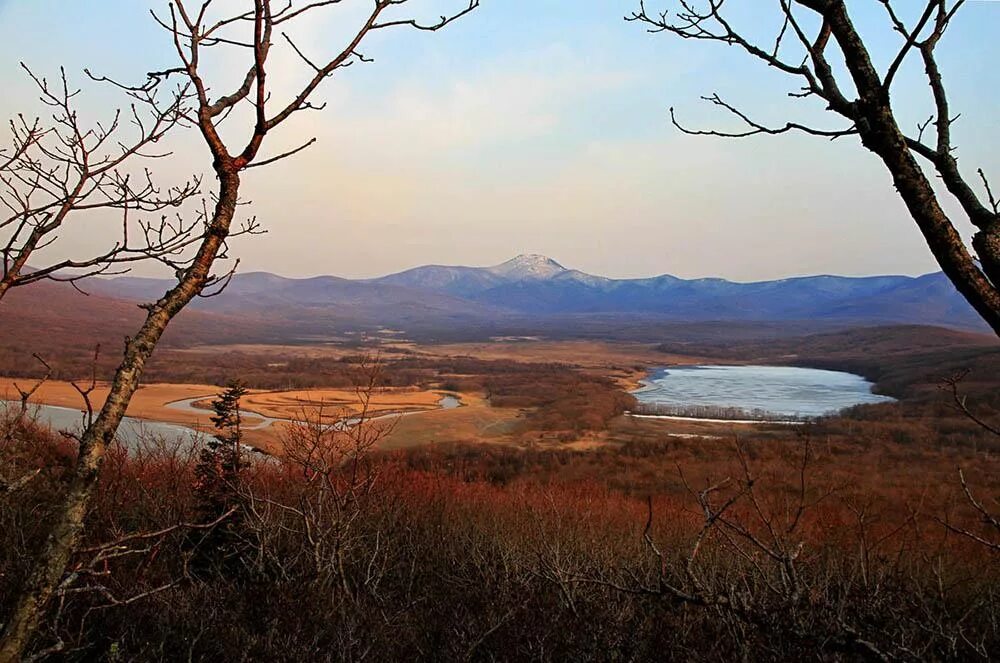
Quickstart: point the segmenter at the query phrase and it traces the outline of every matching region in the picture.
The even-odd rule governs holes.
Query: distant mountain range
[[[469,325],[479,327],[520,325],[526,329],[534,322],[585,318],[657,320],[675,322],[731,321],[777,322],[788,321],[853,324],[928,324],[983,331],[986,327],[941,272],[917,277],[900,276],[846,277],[824,275],[745,283],[709,278],[688,280],[668,275],[638,279],[611,279],[567,268],[543,255],[521,255],[494,267],[476,267],[428,265],[373,279],[353,280],[330,276],[294,279],[261,272],[238,274],[221,295],[194,303],[199,309],[227,314],[254,314],[270,320],[296,324],[304,335],[329,333],[334,327],[387,326],[407,330]],[[156,299],[170,285],[168,280],[121,277],[91,282],[91,289],[109,297],[137,301]]]

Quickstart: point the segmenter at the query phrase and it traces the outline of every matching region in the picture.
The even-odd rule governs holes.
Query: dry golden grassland
[[[482,392],[462,391],[460,408],[447,410],[438,408],[443,393],[428,387],[379,388],[369,400],[368,413],[373,418],[400,412],[419,415],[382,419],[380,425],[388,428],[379,446],[385,449],[410,448],[428,444],[477,443],[580,449],[598,448],[610,442],[607,430],[580,431],[571,439],[548,430],[536,430],[526,419],[527,409],[515,407],[492,407]],[[634,390],[650,369],[668,364],[691,364],[712,361],[706,357],[665,354],[650,344],[595,341],[530,341],[518,340],[436,345],[384,344],[379,357],[389,371],[395,359],[418,357],[431,359],[470,358],[481,361],[509,361],[528,364],[560,364],[572,367],[585,374],[611,378],[621,389]],[[327,423],[359,413],[362,395],[350,388],[312,388],[287,390],[251,390],[244,400],[247,443],[263,450],[279,454],[286,427],[280,422],[254,429],[261,421],[253,412],[279,419],[321,418]],[[127,414],[132,417],[190,426],[205,431],[211,430],[210,401],[222,389],[216,385],[160,383],[141,386],[132,401]],[[357,349],[326,345],[310,346],[233,345],[229,346],[200,346],[184,353],[195,356],[234,351],[257,356],[338,359],[357,355]],[[42,385],[31,399],[35,403],[77,408],[84,406],[79,394],[70,382],[51,380]],[[662,420],[644,424],[665,434],[723,436],[734,433],[733,426]],[[14,381],[26,388],[31,380],[0,378],[0,398],[17,400]],[[100,408],[107,394],[107,385],[99,382],[91,397],[95,408]],[[197,412],[168,406],[171,402],[192,398]]]
[[[404,416],[386,440],[388,447],[409,446],[427,440],[468,441],[493,423],[516,417],[516,412],[499,410],[489,414],[484,399],[479,394],[459,394],[463,408],[437,411],[442,394],[436,390],[400,389],[380,389],[370,397],[368,415],[374,417],[396,413],[421,412],[419,417]],[[253,391],[244,398],[243,406],[248,412],[243,419],[249,428],[262,422],[249,412],[258,412],[272,418],[291,419],[313,418],[321,411],[326,422],[358,414],[361,407],[359,394],[355,390],[335,389],[313,389],[285,391]],[[127,414],[135,418],[186,425],[202,430],[211,430],[210,400],[222,390],[218,386],[183,384],[152,384],[142,386],[131,401]],[[50,380],[41,385],[31,398],[31,403],[83,409],[84,401],[70,382]],[[271,452],[277,450],[283,427],[279,422],[266,428],[246,431],[248,443]],[[19,397],[15,383],[22,388],[30,387],[32,380],[0,378],[0,399],[17,401]],[[90,397],[95,410],[102,406],[108,392],[107,383],[98,383]],[[202,397],[193,404],[200,412],[170,407],[171,402]],[[425,424],[417,420],[434,417]],[[410,438],[422,441],[406,442]]]

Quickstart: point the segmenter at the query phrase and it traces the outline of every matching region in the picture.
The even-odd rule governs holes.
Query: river
[[[183,425],[129,417],[125,417],[118,431],[118,436],[127,446],[134,448],[140,440],[152,437],[161,437],[168,440],[187,439],[194,441],[200,434],[197,430]],[[84,414],[81,410],[51,405],[29,405],[29,416],[57,431],[64,431],[77,434],[83,431]],[[249,410],[243,410],[243,413],[261,421],[245,428],[249,430],[258,430],[266,428],[278,422],[297,422],[293,419],[271,417]],[[204,415],[210,414],[210,410],[193,406],[195,402],[204,401],[212,397],[202,396],[168,403],[167,407],[182,410],[192,411]],[[450,394],[444,394],[438,402],[439,409],[453,409],[462,406],[460,398]],[[369,418],[369,421],[419,414],[436,410],[416,410],[401,412],[393,412]],[[360,419],[353,417],[340,421],[345,426],[352,426],[358,424]],[[19,408],[19,403],[8,401],[0,401],[0,407]]]

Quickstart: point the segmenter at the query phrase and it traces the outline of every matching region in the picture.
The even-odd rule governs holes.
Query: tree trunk
[[[987,227],[975,234],[973,238],[973,245],[979,257],[984,272],[997,289],[1000,289],[1000,217],[990,223]]]
[[[219,198],[206,234],[195,258],[176,286],[148,308],[148,315],[138,334],[127,341],[124,357],[115,374],[108,397],[99,415],[80,440],[77,464],[67,493],[57,516],[57,520],[7,626],[0,644],[0,663],[15,663],[21,660],[39,626],[48,602],[56,591],[72,555],[80,539],[107,446],[112,441],[129,403],[137,388],[146,363],[171,319],[200,293],[210,275],[210,270],[227,235],[236,210],[240,180],[237,168],[232,163],[215,167],[220,179]]]

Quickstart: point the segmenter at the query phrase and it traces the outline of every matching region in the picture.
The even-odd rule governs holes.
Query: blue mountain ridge
[[[808,320],[929,324],[984,331],[986,327],[942,272],[918,276],[883,276],[851,277],[823,275],[744,283],[717,278],[684,279],[669,275],[635,279],[612,279],[566,268],[546,256],[527,254],[491,267],[427,265],[373,279],[345,279],[329,275],[295,280],[264,272],[237,274],[223,294],[197,303],[198,307],[223,311],[267,310],[277,315],[293,310],[336,311],[337,315],[386,324],[431,317],[484,322],[514,315],[525,319],[575,315],[639,315],[677,321],[733,320],[754,321]],[[120,277],[101,281],[98,291],[123,299],[150,299],[160,296],[170,282],[159,279]]]

